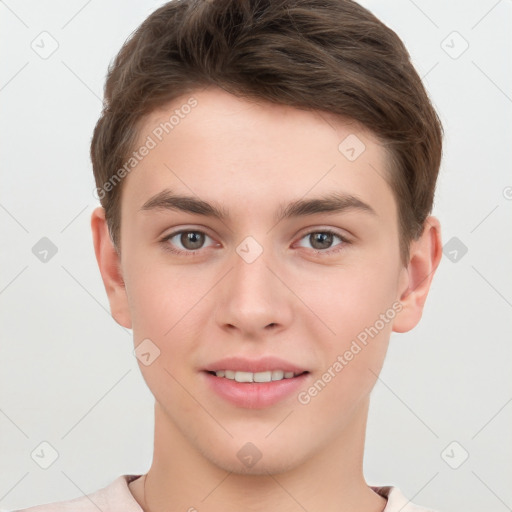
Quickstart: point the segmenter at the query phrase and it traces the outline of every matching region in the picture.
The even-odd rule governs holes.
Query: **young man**
[[[93,213],[91,221],[96,257],[115,321],[133,331],[135,352],[144,378],[155,398],[154,460],[146,475],[123,475],[96,493],[67,501],[25,509],[34,512],[83,510],[164,512],[203,511],[413,512],[427,510],[411,504],[396,487],[371,487],[364,480],[362,465],[369,397],[384,360],[391,332],[407,332],[418,323],[441,253],[440,224],[430,213],[441,156],[442,127],[400,38],[370,13],[349,0],[195,1],[169,2],[150,16],[124,45],[109,71],[105,89],[105,106],[93,136],[91,153],[100,206]]]

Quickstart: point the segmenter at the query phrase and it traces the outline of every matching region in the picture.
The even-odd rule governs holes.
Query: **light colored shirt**
[[[131,493],[128,484],[142,475],[127,475],[119,476],[107,486],[87,495],[68,500],[33,506],[28,508],[17,510],[12,512],[96,512],[100,511],[105,512],[143,512],[140,506]],[[403,495],[397,487],[388,486],[378,487],[370,486],[373,491],[387,499],[387,504],[383,512],[433,512],[435,511],[414,505]]]

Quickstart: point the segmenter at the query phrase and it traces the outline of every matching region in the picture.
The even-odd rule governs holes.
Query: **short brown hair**
[[[120,212],[122,185],[103,188],[123,165],[137,140],[140,126],[147,115],[177,98],[214,84],[237,96],[287,105],[301,109],[327,111],[358,122],[375,134],[387,150],[389,157],[388,179],[398,206],[401,257],[405,265],[409,257],[409,243],[422,233],[425,220],[431,211],[437,177],[441,161],[443,128],[401,39],[369,11],[350,0],[190,0],[169,1],[151,14],[127,40],[109,67],[104,90],[104,108],[94,130],[91,145],[91,156],[96,184],[102,191],[100,199],[105,211],[111,239],[120,254]]]

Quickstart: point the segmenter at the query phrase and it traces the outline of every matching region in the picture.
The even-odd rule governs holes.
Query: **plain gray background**
[[[0,270],[0,509],[13,509],[80,496],[104,487],[120,474],[146,472],[152,460],[153,398],[141,377],[133,352],[132,334],[113,321],[94,255],[89,215],[99,203],[93,195],[94,183],[89,154],[90,137],[100,109],[106,67],[131,32],[163,1],[114,1],[0,2],[1,193],[0,198],[1,251]],[[512,274],[510,270],[512,209],[511,141],[512,117],[511,0],[452,1],[430,0],[361,1],[403,39],[441,117],[446,132],[443,161],[433,213],[441,219],[445,252],[418,328],[407,334],[393,334],[384,369],[374,390],[367,435],[365,474],[371,485],[397,485],[411,501],[441,511],[504,511],[512,508],[510,427],[512,423],[511,342]],[[43,263],[34,253],[46,236],[58,251]],[[52,448],[58,458],[46,469],[40,466],[51,463]]]

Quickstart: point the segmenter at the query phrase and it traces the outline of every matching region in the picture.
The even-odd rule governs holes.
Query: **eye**
[[[317,231],[311,231],[301,238],[301,240],[305,240],[310,243],[314,252],[320,254],[324,253],[329,254],[336,253],[344,249],[345,244],[351,243],[345,237],[340,234],[328,229]],[[327,250],[332,246],[334,238],[340,239],[341,243],[336,244],[337,248],[331,250]],[[303,247],[305,245],[298,244]]]
[[[200,249],[202,249],[206,238],[213,240],[205,233],[198,230],[180,230],[182,231],[177,231],[165,236],[161,241],[163,244],[165,249],[176,254],[189,255],[193,255]],[[181,248],[175,248],[177,244],[181,244]],[[174,242],[173,239],[177,239]]]
[[[165,249],[175,254],[190,256],[195,255],[204,246],[206,239],[213,240],[207,234],[199,230],[180,230],[165,236],[161,241]],[[303,236],[301,240],[309,241],[312,250],[317,254],[332,254],[343,250],[344,246],[351,242],[339,233],[329,229],[322,229],[324,230],[311,231]],[[334,249],[330,249],[335,238],[339,239],[341,243],[336,244]],[[300,247],[307,247],[300,243]]]

